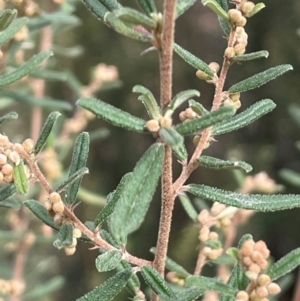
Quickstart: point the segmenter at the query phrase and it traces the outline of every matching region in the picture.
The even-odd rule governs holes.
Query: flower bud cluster
[[[25,286],[23,282],[15,279],[9,280],[0,279],[0,294],[6,295],[10,295],[15,296],[21,295],[25,288]]]
[[[55,224],[59,226],[63,224],[64,218],[63,214],[65,206],[61,198],[60,194],[56,192],[51,192],[53,193],[50,193],[48,200],[45,201],[44,204],[45,207],[53,217],[54,214],[54,220]]]
[[[267,298],[271,295],[275,295],[281,292],[281,290],[278,284],[271,282],[271,280],[269,276],[265,274],[260,274],[255,282],[252,283],[253,287],[251,292],[241,291],[238,292],[236,296],[235,301],[268,301],[271,299]]]
[[[240,94],[240,93],[229,94],[227,91],[222,93],[222,100],[224,105],[228,105],[232,106],[237,110],[241,107]]]
[[[224,54],[228,59],[232,59],[234,57],[238,55],[241,55],[245,53],[247,44],[248,44],[248,35],[245,31],[245,30],[242,26],[238,26],[237,28],[236,26],[235,38],[234,43],[232,47],[227,47]]]
[[[171,271],[167,273],[166,278],[169,282],[176,284],[179,286],[184,286],[185,282],[184,278],[183,278],[175,272],[173,271]]]
[[[153,133],[154,133],[158,132],[160,128],[168,128],[172,126],[172,119],[169,117],[165,116],[161,116],[159,120],[153,119],[147,121],[146,126],[149,131]]]
[[[237,9],[240,10],[243,15],[243,16],[247,17],[251,17],[253,14],[253,10],[254,12],[255,5],[252,1],[242,0],[237,0],[239,1],[235,1]]]
[[[194,119],[199,117],[199,116],[192,108],[188,108],[184,110],[185,111],[180,112],[179,117],[182,122]]]
[[[67,247],[64,248],[64,250],[66,254],[66,255],[70,256],[74,254],[76,250],[77,243],[77,239],[81,237],[82,236],[82,232],[78,228],[74,228],[73,231],[73,233],[72,244]]]
[[[214,74],[214,76],[213,78],[209,75],[203,71],[201,70],[197,70],[196,75],[199,79],[204,80],[210,83],[214,83],[218,78],[217,74],[220,69],[220,65],[219,64],[215,62],[211,62],[208,66]]]
[[[252,280],[256,280],[261,272],[267,268],[268,264],[268,259],[270,255],[270,252],[266,245],[264,241],[261,240],[255,243],[251,238],[243,244],[238,253],[239,258],[246,272],[247,277]]]

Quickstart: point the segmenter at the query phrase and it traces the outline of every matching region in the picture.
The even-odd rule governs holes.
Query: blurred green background
[[[266,8],[248,21],[246,28],[249,38],[247,53],[267,49],[270,53],[270,58],[234,65],[230,70],[226,84],[227,89],[231,85],[253,74],[283,63],[290,63],[295,67],[293,71],[258,89],[243,94],[241,98],[242,110],[259,100],[269,98],[275,101],[277,108],[271,113],[247,127],[229,134],[223,135],[204,154],[226,159],[233,156],[249,163],[253,166],[253,174],[264,171],[281,184],[286,186],[285,193],[300,193],[300,189],[286,184],[278,175],[280,168],[290,168],[300,173],[300,153],[295,146],[295,142],[300,139],[300,128],[288,113],[289,104],[299,104],[300,86],[300,36],[296,34],[300,25],[300,4],[299,0],[281,1],[265,0]],[[101,63],[115,65],[118,69],[122,86],[114,90],[100,91],[97,95],[100,99],[140,117],[147,118],[145,109],[137,99],[137,95],[131,92],[133,86],[139,84],[148,87],[158,99],[159,91],[158,57],[155,51],[140,55],[148,45],[121,36],[102,24],[86,9],[82,3],[78,2],[76,13],[82,21],[81,25],[59,37],[60,42],[81,45],[84,49],[83,54],[75,59],[64,58],[61,68],[71,68],[83,83],[88,84],[93,66]],[[91,173],[83,179],[83,187],[105,196],[114,189],[123,175],[132,170],[135,164],[149,145],[155,141],[151,136],[134,133],[113,127],[98,119],[89,124],[88,131],[103,127],[109,129],[110,135],[103,140],[92,142],[88,164]],[[208,63],[214,61],[221,63],[226,42],[214,13],[197,1],[195,5],[176,21],[176,42]],[[62,274],[66,279],[65,285],[51,300],[74,300],[103,281],[105,275],[97,273],[94,263],[97,251],[89,251],[88,246],[81,242],[74,256],[66,257],[62,251],[55,250],[50,242],[46,246],[34,248],[31,253],[41,258],[47,254],[54,260],[50,274]],[[252,217],[248,225],[239,229],[239,237],[244,233],[251,233],[255,240],[265,240],[275,260],[300,245],[300,209],[278,213],[259,213]],[[198,229],[190,221],[178,201],[175,206],[169,250],[168,255],[192,272],[196,261],[198,244],[197,235]],[[148,250],[156,244],[160,206],[160,197],[158,191],[140,230],[130,236],[127,248],[130,253],[151,260],[153,257]],[[198,89],[201,93],[200,101],[206,108],[210,107],[214,91],[213,87],[196,78],[194,69],[186,64],[174,54],[174,77],[173,94],[188,89]],[[231,171],[217,171],[205,169],[200,169],[193,173],[190,181],[212,185],[220,188],[235,189],[237,184]],[[76,100],[65,82],[48,85],[48,95],[56,95],[74,104]],[[82,220],[93,220],[100,207],[83,203],[75,211]],[[291,300],[293,286],[279,299],[283,301]],[[174,161],[174,179],[180,173],[180,165]],[[137,8],[135,1],[120,1],[125,6]],[[26,118],[24,109],[16,107],[16,111]],[[194,148],[191,139],[187,141],[190,151]],[[128,300],[125,292],[117,300]],[[29,259],[26,269],[34,269]]]

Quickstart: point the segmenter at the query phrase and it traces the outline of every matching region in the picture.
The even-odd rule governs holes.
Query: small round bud
[[[270,277],[269,276],[265,274],[261,274],[258,278],[257,281],[260,286],[264,286],[268,285],[271,281]]]
[[[17,152],[20,153],[24,150],[23,146],[21,144],[17,143],[15,143],[14,145],[13,143],[12,149]]]
[[[244,27],[236,27],[236,34],[237,36],[241,36],[241,35],[245,34],[245,30]]]
[[[213,250],[207,255],[210,260],[214,260],[216,259],[222,254],[223,250],[222,248],[218,249],[215,249]]]
[[[211,214],[215,216],[216,216],[222,212],[222,211],[226,209],[226,205],[216,202],[212,205],[211,210]]]
[[[210,76],[203,71],[201,70],[197,70],[196,75],[200,80],[210,80],[212,79],[211,76]]]
[[[219,237],[218,233],[214,232],[210,232],[209,235],[209,240],[217,241]]]
[[[1,171],[5,177],[7,175],[12,175],[13,173],[13,169],[12,165],[11,165],[8,163],[7,163],[3,165],[1,169]]]
[[[0,145],[1,147],[5,147],[9,146],[10,142],[7,136],[0,134]]]
[[[7,183],[12,183],[14,180],[13,174],[9,174],[11,175],[5,175],[4,177],[4,181]]]
[[[56,192],[52,192],[51,194],[50,192],[49,199],[52,204],[57,203],[62,201],[60,194]]]
[[[245,291],[239,291],[236,295],[236,299],[238,299],[243,301],[247,301],[249,300],[249,296],[247,292]]]
[[[54,203],[53,202],[52,209],[55,213],[63,213],[64,209],[64,204],[61,200],[60,202]]]
[[[238,44],[234,46],[235,55],[241,55],[245,53],[246,49],[245,45],[243,44]]]
[[[76,247],[77,245],[77,238],[73,237],[71,245],[68,247]]]
[[[244,14],[242,15],[249,16],[253,10],[255,6],[255,4],[253,2],[249,1],[248,1],[244,3],[243,4],[241,7],[241,12]]]
[[[82,235],[82,233],[80,229],[76,228],[74,228],[73,231],[73,237],[78,238],[80,238]]]
[[[188,119],[193,119],[197,117],[197,114],[191,109],[193,108],[188,108],[185,110],[186,116]]]
[[[76,247],[68,247],[64,248],[64,250],[67,256],[69,256],[73,255],[76,251]]]
[[[252,259],[248,256],[247,256],[242,259],[244,260],[242,260],[244,265],[246,266],[250,266],[252,263],[253,265],[253,263]]]
[[[220,65],[219,64],[215,62],[211,62],[209,65],[209,68],[215,73],[217,73],[220,69]]]
[[[266,243],[264,241],[260,240],[261,241],[256,242],[254,248],[256,250],[260,252],[264,255],[264,259],[265,257],[266,259],[269,255],[269,251],[270,252],[267,247]],[[266,257],[265,256],[266,255],[268,254],[268,256]]]
[[[33,140],[31,139],[27,139],[23,141],[22,145],[24,149],[27,153],[31,153],[33,151],[34,147],[34,145],[35,145]]]
[[[240,93],[235,93],[233,94],[229,94],[229,97],[233,102],[241,100],[240,99]]]
[[[160,128],[159,122],[156,120],[152,119],[148,121],[147,121],[146,125],[147,129],[151,132],[157,132]]]
[[[55,225],[60,226],[63,224],[63,216],[60,214],[55,214],[54,219],[54,221]]]
[[[198,216],[198,220],[202,225],[206,223],[207,222],[209,217],[209,213],[208,210],[205,209],[201,210],[201,211]]]
[[[172,119],[168,117],[164,117],[164,116],[160,118],[159,122],[161,126],[161,127],[166,128],[168,128],[172,126]]]
[[[203,254],[207,256],[212,250],[210,247],[204,247],[203,250]]]
[[[48,200],[46,200],[43,204],[44,206],[47,210],[48,211],[52,210],[52,205],[50,201]]]
[[[19,164],[21,160],[20,155],[15,151],[11,151],[8,157],[11,162],[17,165],[19,165]]]
[[[256,262],[261,262],[263,259],[263,255],[258,251],[256,250],[255,249],[251,255],[252,260]]]
[[[231,219],[229,217],[226,217],[222,218],[220,222],[222,223],[220,224],[224,227],[227,227],[231,225]]]
[[[247,21],[248,20],[244,17],[241,18],[241,19],[236,22],[236,26],[244,27],[246,25]]]
[[[261,270],[261,268],[256,264],[254,263],[250,265],[248,269],[248,270],[257,273],[255,274],[259,274]]]
[[[18,42],[20,42],[26,40],[28,36],[28,28],[27,26],[23,26],[14,36],[14,40]]]
[[[230,17],[230,21],[233,25],[240,26],[242,25],[237,25],[237,23],[239,23],[241,19],[242,18],[243,18],[241,11],[240,11],[236,9],[231,9],[228,11],[229,19]]]
[[[226,58],[231,59],[235,56],[235,51],[233,47],[227,47],[225,50],[224,55]]]
[[[195,135],[193,139],[193,144],[196,146],[199,144],[200,140],[201,137],[199,135]]]
[[[0,165],[3,165],[7,163],[7,156],[4,154],[0,154]]]
[[[275,295],[281,292],[281,289],[279,285],[275,283],[271,282],[273,283],[270,283],[267,287],[267,291],[268,289],[269,294],[274,295]]]
[[[259,286],[261,287],[257,287],[256,290],[255,289],[257,295],[261,298],[267,297],[269,293],[267,288],[263,286]]]
[[[252,239],[250,239],[246,241],[245,242],[242,246],[240,250],[241,254],[244,256],[249,256],[253,253],[254,249],[255,243]]]
[[[183,123],[187,118],[186,113],[187,112],[184,111],[180,112],[179,117],[179,118]]]

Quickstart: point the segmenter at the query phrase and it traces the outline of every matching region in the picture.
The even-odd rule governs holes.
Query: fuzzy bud
[[[193,144],[196,146],[199,144],[201,136],[197,135],[195,135],[193,139]]]
[[[19,165],[19,164],[21,160],[20,156],[16,151],[12,151],[8,154],[10,155],[8,156],[10,161],[15,164],[18,165]]]
[[[69,256],[73,255],[76,251],[76,247],[68,247],[64,248],[64,250],[67,256]]]
[[[188,120],[189,119],[193,119],[197,117],[198,115],[191,109],[193,108],[188,108],[185,110],[185,114]]]
[[[0,165],[3,165],[7,163],[7,156],[4,154],[0,154]]]
[[[255,291],[257,295],[261,298],[267,297],[269,293],[267,288],[263,286],[259,286],[261,287],[257,287]]]
[[[164,117],[164,116],[160,118],[159,122],[161,126],[161,127],[166,128],[168,128],[172,126],[172,119],[168,117]]]
[[[183,123],[187,118],[186,113],[187,112],[184,111],[180,112],[179,117],[179,118]]]
[[[209,238],[208,236],[209,240],[217,241],[219,237],[219,236],[217,232],[210,232],[209,234]]]
[[[200,80],[210,80],[212,79],[211,76],[210,76],[201,70],[197,70],[196,75]]]
[[[218,248],[220,249],[215,249],[213,250],[207,255],[210,260],[215,260],[222,254],[223,250],[222,248]]]
[[[159,122],[156,120],[152,119],[148,121],[147,121],[146,125],[147,129],[151,132],[157,132],[160,128]]]
[[[60,226],[63,224],[63,216],[60,214],[55,214],[54,219],[54,221],[55,225]]]
[[[2,172],[0,172],[0,182],[1,184],[4,180],[4,176]]]
[[[279,285],[275,283],[271,282],[273,283],[270,283],[267,287],[268,293],[272,295],[275,295],[281,292],[281,289]]]
[[[240,27],[244,27],[246,24],[246,18],[242,15],[241,11],[240,11],[236,9],[230,9],[228,12],[229,17],[232,25]]]
[[[241,101],[239,100],[234,102],[233,101],[233,106],[237,111],[241,106]]]
[[[253,2],[249,1],[248,1],[244,3],[243,4],[241,7],[241,11],[243,14],[243,15],[247,16],[251,15],[252,12],[255,6],[255,4]]]
[[[12,165],[11,165],[8,163],[7,163],[3,165],[1,169],[1,171],[5,177],[7,175],[12,175],[13,173],[13,169]]]
[[[34,147],[34,145],[35,145],[33,140],[31,139],[26,139],[22,144],[22,145],[24,149],[27,153],[31,153],[33,151]]]
[[[257,281],[260,286],[264,286],[268,285],[271,281],[270,277],[269,276],[265,274],[261,274],[258,278]]]
[[[233,94],[229,94],[229,97],[233,102],[241,100],[240,99],[240,93],[235,93]]]
[[[201,211],[198,216],[198,220],[202,225],[206,224],[206,221],[207,223],[209,217],[209,213],[208,210],[204,209],[202,210]]]
[[[73,231],[73,237],[76,238],[80,238],[82,235],[82,233],[80,229],[76,228],[74,228]]]
[[[68,247],[76,247],[77,245],[77,238],[73,237],[71,245]]]
[[[63,213],[64,209],[64,204],[61,200],[60,202],[54,203],[53,202],[52,209],[54,212],[60,214],[58,213]]]
[[[255,244],[255,242],[251,239],[247,240],[246,240],[244,244],[242,246],[240,250],[240,254],[243,256],[249,256],[253,253]]]
[[[5,175],[4,177],[4,181],[7,183],[12,183],[14,180],[13,174],[9,174],[11,175]]]
[[[238,44],[234,46],[235,55],[241,55],[245,53],[246,49],[245,45],[243,44]]]
[[[209,65],[209,68],[215,73],[217,73],[220,69],[220,65],[219,64],[215,62],[211,62]]]
[[[56,192],[52,192],[51,194],[50,192],[49,199],[52,204],[57,203],[62,201],[60,194]]]
[[[0,134],[0,145],[1,147],[5,147],[9,146],[10,142],[7,136]]]
[[[233,47],[228,47],[225,49],[224,56],[228,59],[232,59],[235,55],[235,51]]]
[[[48,200],[46,200],[43,204],[47,211],[53,210],[52,209],[52,205],[50,201]]]
[[[249,300],[249,296],[247,292],[245,291],[239,291],[236,295],[236,299],[243,301],[247,301]]]

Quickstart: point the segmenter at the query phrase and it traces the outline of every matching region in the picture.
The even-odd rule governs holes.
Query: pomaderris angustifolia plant
[[[0,205],[18,207],[13,195],[23,195],[23,205],[31,211],[44,223],[58,232],[54,246],[73,256],[80,241],[86,242],[94,249],[99,249],[100,255],[95,259],[98,272],[115,271],[110,278],[77,300],[82,301],[112,301],[124,287],[128,287],[134,301],[190,301],[194,300],[229,301],[274,301],[282,289],[275,281],[300,265],[300,249],[295,249],[275,263],[270,264],[270,251],[263,240],[255,241],[250,234],[243,235],[237,246],[233,246],[237,226],[243,223],[255,212],[277,211],[300,207],[300,195],[276,194],[281,188],[264,173],[246,177],[241,184],[239,192],[228,191],[198,183],[185,183],[196,168],[237,169],[249,172],[253,169],[248,163],[241,161],[227,161],[203,155],[203,151],[216,142],[217,136],[243,128],[277,107],[271,99],[264,99],[256,102],[247,109],[240,112],[242,93],[259,87],[292,69],[291,64],[276,66],[238,82],[225,91],[224,86],[229,68],[234,64],[268,57],[268,51],[247,53],[248,36],[244,25],[266,5],[245,0],[202,0],[202,4],[214,11],[227,38],[222,67],[214,62],[208,64],[174,42],[175,20],[194,4],[196,0],[164,0],[162,12],[158,12],[154,0],[137,0],[141,11],[122,6],[115,0],[82,0],[87,8],[102,22],[120,34],[146,43],[150,50],[156,51],[160,68],[160,99],[156,100],[152,93],[147,87],[136,85],[133,90],[145,107],[149,116],[148,120],[141,119],[91,96],[106,78],[96,74],[88,87],[84,88],[71,75],[47,70],[45,61],[54,53],[46,49],[56,31],[50,32],[47,24],[58,21],[53,15],[41,14],[37,2],[20,0],[19,17],[15,9],[9,9],[2,1],[0,44],[3,48],[3,55],[10,53],[6,61],[15,69],[0,76],[0,86],[5,88],[2,94],[12,98],[22,98],[34,104],[34,123],[32,137],[16,143],[2,132],[0,136],[0,180],[2,184],[0,192]],[[83,131],[87,123],[94,115],[118,127],[153,136],[153,143],[137,162],[132,172],[125,174],[116,189],[107,196],[107,201],[92,223],[85,223],[76,216],[74,210],[79,204],[77,200],[82,177],[88,173],[87,162],[90,140],[89,134]],[[62,176],[48,169],[38,159],[46,151],[55,123],[61,114],[57,111],[51,111],[42,129],[40,125],[41,109],[36,99],[46,98],[40,104],[59,110],[68,109],[68,104],[44,97],[44,80],[53,76],[69,82],[79,99],[76,104],[80,108],[73,118],[65,123],[58,140],[61,146],[68,145],[73,133],[77,134],[68,173],[64,180],[57,181]],[[167,256],[174,202],[178,199],[185,211],[199,229],[199,244],[198,259],[192,274]],[[128,253],[126,246],[128,236],[141,226],[161,177],[161,211],[157,243],[150,251],[155,255],[152,262]],[[193,98],[201,96],[198,90],[185,90],[173,96],[172,88],[173,52],[196,70],[196,77],[215,86],[215,92],[209,110]],[[41,52],[23,62],[25,45],[20,42],[15,45],[11,40],[23,41],[21,35],[36,29],[42,29]],[[21,300],[27,285],[18,274],[13,274],[12,280],[0,279],[0,293],[14,300]],[[18,92],[5,87],[19,80],[32,87],[34,95]],[[198,211],[188,196],[195,196],[214,203],[211,207]],[[201,275],[204,266],[211,263],[217,264],[216,277],[208,277]],[[56,1],[65,15],[72,12],[72,2]],[[117,80],[116,68],[102,66],[97,67],[110,73],[109,81]],[[189,155],[184,144],[187,139],[194,139],[194,151]],[[43,188],[38,201],[30,198],[38,184]],[[173,179],[173,164],[180,164],[181,172],[178,178]],[[12,112],[1,117],[1,122],[17,118],[16,113]],[[151,293],[140,284],[141,279],[151,288]],[[21,14],[41,17],[30,21]],[[34,242],[26,235],[26,247]],[[54,151],[53,164],[59,162]],[[179,113],[180,123],[174,123]],[[69,14],[69,22],[75,21]],[[183,104],[187,108],[179,112]],[[16,50],[21,51],[17,58]]]

